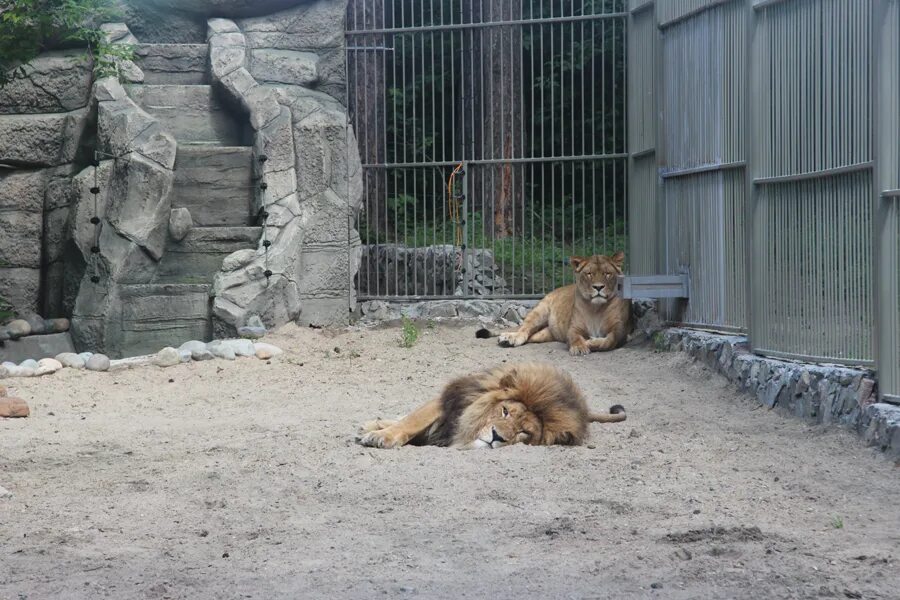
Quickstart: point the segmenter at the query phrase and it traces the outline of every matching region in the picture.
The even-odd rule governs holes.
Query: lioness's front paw
[[[585,341],[581,340],[570,344],[569,349],[570,355],[575,356],[581,356],[586,355],[590,353],[590,349],[588,345]]]
[[[368,432],[358,438],[358,443],[364,446],[387,449],[392,448],[399,447],[405,444],[407,440],[403,439],[402,435],[392,433],[385,429]]]
[[[524,345],[527,341],[528,337],[527,334],[519,332],[513,332],[500,335],[498,342],[501,346],[509,346],[516,347]]]

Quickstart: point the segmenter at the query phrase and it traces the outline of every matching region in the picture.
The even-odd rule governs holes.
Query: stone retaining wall
[[[750,352],[746,337],[723,335],[678,328],[671,328],[658,333],[655,338],[657,346],[666,349],[683,351],[720,373],[743,390],[755,395],[760,404],[812,422],[839,425],[853,429],[870,445],[876,446],[892,455],[900,455],[900,407],[878,402],[877,385],[873,371],[830,365],[815,365],[778,360],[759,356]]]
[[[486,249],[471,249],[464,254],[458,247],[451,245],[438,245],[422,247],[412,247],[396,244],[363,245],[358,278],[358,292],[362,295],[383,296],[499,295],[509,292],[491,251]]]

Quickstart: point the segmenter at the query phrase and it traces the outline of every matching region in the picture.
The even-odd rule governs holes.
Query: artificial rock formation
[[[266,237],[260,242],[271,241],[267,253],[263,247],[254,255],[243,253],[233,256],[215,282],[214,314],[224,324],[241,327],[251,315],[259,315],[268,326],[294,318],[304,323],[329,324],[346,317],[348,294],[353,295],[352,281],[359,263],[359,236],[348,225],[362,198],[361,171],[355,137],[347,130],[345,109],[331,95],[294,84],[258,81],[254,72],[269,73],[272,66],[252,59],[261,53],[293,52],[283,48],[252,48],[252,40],[235,21],[212,18],[209,22],[210,61],[213,80],[219,83],[232,99],[247,111],[254,134],[254,153],[258,179],[267,185],[259,194],[260,211],[265,214]],[[251,30],[276,30],[279,23],[292,22],[290,14],[268,18],[269,27],[254,19],[245,25]],[[316,39],[303,39],[301,31],[288,36],[292,43],[313,44]],[[330,5],[342,4],[337,2],[319,2]]]
[[[91,67],[78,52],[49,53],[34,62],[0,94],[0,274],[0,294],[20,310],[39,310],[46,316],[72,316],[72,335],[78,347],[120,356],[236,332],[258,322],[270,327],[289,321],[324,325],[345,320],[359,258],[359,235],[350,227],[362,195],[360,156],[344,108],[343,32],[344,0],[284,0],[269,2],[197,1],[170,7],[165,1],[123,2],[139,36],[125,24],[107,24],[103,29],[109,41],[134,45],[136,59],[117,63],[119,78],[91,82]],[[203,19],[203,34],[171,30]],[[155,11],[172,18],[142,20],[134,16]],[[235,21],[208,16],[246,17]]]
[[[82,51],[68,50],[44,54],[25,66],[22,72],[16,72],[9,84],[0,90],[0,299],[7,301],[19,312],[42,311],[57,316],[62,314],[47,293],[43,307],[40,301],[41,286],[48,289],[61,274],[59,268],[59,241],[63,236],[69,199],[66,186],[77,162],[83,160],[88,128],[88,108],[92,65]]]

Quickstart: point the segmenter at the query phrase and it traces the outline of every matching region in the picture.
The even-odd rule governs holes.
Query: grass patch
[[[844,523],[842,517],[838,516],[834,516],[831,520],[831,526],[835,529],[843,529],[844,525]]]
[[[667,347],[665,342],[665,338],[662,332],[656,332],[653,336],[653,346],[655,352],[659,353],[667,351]]]
[[[401,338],[399,344],[401,348],[412,348],[418,340],[419,336],[419,332],[414,322],[406,316],[402,316]]]

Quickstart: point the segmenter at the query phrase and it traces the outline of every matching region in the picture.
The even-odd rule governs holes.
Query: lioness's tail
[[[477,339],[485,339],[494,337],[498,337],[502,334],[498,331],[492,331],[485,327],[482,327],[476,331],[475,335]]]
[[[589,418],[590,422],[609,423],[626,421],[626,415],[624,407],[617,404],[609,408],[609,414],[590,413]]]

